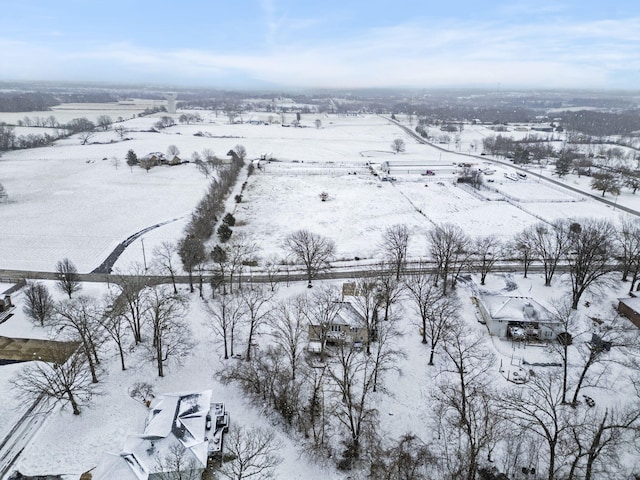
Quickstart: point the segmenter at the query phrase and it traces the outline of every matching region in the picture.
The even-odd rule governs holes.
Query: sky
[[[2,0],[0,19],[0,81],[56,81],[136,83],[217,88],[453,88],[563,88],[638,89],[640,85],[640,3],[635,0],[509,0],[410,1],[406,0],[181,0],[174,2],[142,0]]]

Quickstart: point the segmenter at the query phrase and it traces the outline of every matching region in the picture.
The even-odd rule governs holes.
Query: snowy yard
[[[307,229],[335,240],[338,260],[381,258],[380,238],[387,225],[406,224],[411,234],[409,257],[418,258],[427,256],[426,233],[437,223],[450,222],[461,226],[469,236],[494,234],[504,241],[536,221],[584,217],[615,218],[612,208],[531,178],[515,183],[502,176],[510,168],[497,165],[491,190],[475,191],[455,183],[453,177],[424,177],[417,174],[398,175],[396,182],[384,182],[370,173],[366,164],[395,158],[389,147],[394,138],[403,138],[408,145],[402,159],[439,159],[453,163],[468,161],[468,157],[422,145],[383,118],[373,115],[356,117],[320,116],[323,128],[314,128],[315,115],[303,116],[303,128],[284,128],[278,125],[228,125],[225,118],[203,113],[204,123],[174,126],[158,134],[136,130],[149,128],[158,116],[125,121],[131,140],[112,143],[114,132],[99,133],[93,140],[106,143],[81,146],[76,138],[61,141],[52,147],[6,153],[0,160],[0,179],[10,194],[10,203],[0,205],[0,268],[52,271],[57,260],[68,256],[83,273],[95,269],[117,244],[138,231],[158,223],[169,222],[143,236],[148,253],[162,241],[178,241],[194,205],[203,197],[208,181],[193,164],[156,167],[147,172],[137,166],[130,170],[123,158],[129,148],[141,155],[176,145],[187,160],[193,151],[209,148],[221,157],[238,143],[245,146],[251,159],[265,155],[275,159],[251,175],[241,203],[227,202],[236,217],[235,233],[244,233],[260,246],[259,257],[286,256],[283,239],[294,230]],[[119,452],[126,436],[142,431],[146,409],[127,394],[134,382],[149,381],[157,393],[213,388],[213,400],[223,402],[237,425],[274,425],[284,446],[281,453],[285,460],[277,471],[277,478],[296,479],[355,478],[335,470],[334,462],[314,463],[301,452],[302,439],[290,434],[265,409],[250,403],[236,386],[221,384],[218,372],[238,359],[223,360],[220,340],[204,325],[207,316],[196,293],[190,295],[188,322],[198,342],[181,366],[172,365],[161,379],[140,348],[130,350],[125,371],[119,369],[119,359],[112,345],[105,347],[99,394],[80,416],[72,416],[70,409],[55,410],[20,459],[19,470],[27,474],[66,473],[71,480],[95,466],[103,452]],[[379,432],[382,438],[396,438],[411,431],[429,441],[434,434],[431,396],[438,379],[438,367],[427,367],[428,347],[420,343],[418,317],[405,297],[398,306],[400,336],[395,347],[407,355],[386,378],[387,393],[375,393],[372,404],[379,414]],[[512,275],[491,274],[483,288],[474,274],[456,290],[461,304],[459,313],[469,331],[478,332],[505,366],[549,358],[550,352],[544,347],[528,347],[489,336],[486,327],[477,322],[470,297],[478,292],[530,296],[547,305],[567,289],[567,283],[556,277],[552,288],[545,288],[539,274],[525,279],[520,272]],[[20,364],[0,367],[0,437],[6,434],[26,406],[11,391],[9,380],[21,369]],[[22,294],[16,294],[13,301],[19,306],[12,318],[0,326],[0,335],[48,338],[50,331],[32,326],[21,310]],[[608,291],[605,297],[590,296],[591,307],[581,306],[581,314],[612,319],[614,299],[626,292],[621,288]],[[143,258],[140,238],[127,249],[116,266],[123,270]],[[306,292],[305,283],[281,286],[277,296],[282,299]],[[82,292],[99,298],[107,293],[107,284],[85,284]],[[464,142],[470,145],[487,133],[479,127],[463,131]],[[509,385],[497,365],[489,374],[499,390]],[[607,393],[593,388],[589,392],[598,404],[607,402]],[[77,109],[63,114],[75,118],[83,112]],[[441,351],[436,352],[436,366],[444,360]],[[325,203],[319,199],[321,191],[330,194]],[[112,157],[122,159],[118,169],[113,165]],[[47,286],[61,299],[51,281]],[[638,467],[637,457],[628,465]]]

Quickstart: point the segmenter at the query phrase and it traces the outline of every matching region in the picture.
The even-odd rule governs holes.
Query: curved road
[[[104,261],[102,264],[91,272],[95,274],[107,274],[111,273],[112,267],[120,256],[131,243],[146,233],[157,228],[178,220],[183,217],[179,217],[163,222],[162,222],[146,228],[132,235],[118,245]]]

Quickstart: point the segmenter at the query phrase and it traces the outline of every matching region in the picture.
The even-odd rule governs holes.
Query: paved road
[[[39,397],[21,418],[13,427],[9,433],[0,444],[0,478],[6,480],[12,472],[18,458],[42,425],[50,412],[51,407],[45,398]]]
[[[103,263],[91,272],[95,274],[110,274],[113,266],[119,257],[131,243],[132,243],[138,238],[150,231],[172,222],[179,220],[179,218],[175,218],[170,220],[153,225],[135,233],[119,244],[103,262]]]
[[[428,145],[436,149],[441,151],[485,161],[490,161],[493,163],[508,167],[538,178],[578,194],[595,200],[619,210],[640,217],[640,211],[618,204],[614,201],[604,198],[600,195],[595,195],[576,188],[553,178],[534,172],[533,170],[524,168],[509,162],[498,160],[492,157],[460,152],[453,152],[430,142],[423,138],[410,128],[391,118],[384,116],[382,117],[393,123],[422,144]]]

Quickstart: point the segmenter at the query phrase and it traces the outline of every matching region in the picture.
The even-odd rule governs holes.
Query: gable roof
[[[513,321],[522,321],[540,323],[557,323],[549,311],[531,297],[504,296],[494,295],[487,295],[482,299],[492,319],[496,320]]]
[[[205,436],[206,428],[206,417],[210,410],[212,391],[206,390],[201,392],[176,393],[166,394],[155,399],[150,407],[143,433],[127,437],[120,454],[105,454],[96,468],[93,478],[97,480],[117,479],[122,480],[147,480],[150,474],[162,472],[160,460],[168,458],[177,451],[184,455],[187,462],[191,462],[203,469],[207,466],[208,440]]]

